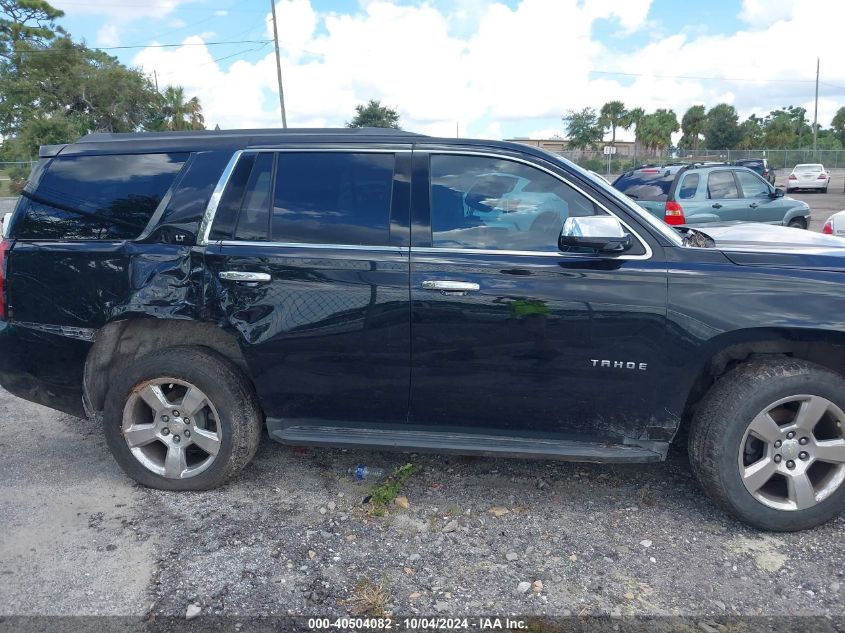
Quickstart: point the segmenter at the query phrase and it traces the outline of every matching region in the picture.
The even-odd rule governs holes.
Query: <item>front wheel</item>
[[[807,224],[805,220],[801,218],[794,218],[789,221],[787,226],[791,228],[805,229],[807,228]]]
[[[202,490],[217,487],[248,463],[255,454],[261,435],[262,418],[254,391],[243,373],[226,358],[209,349],[198,347],[174,347],[149,354],[134,362],[109,389],[104,410],[105,437],[115,459],[128,475],[145,486],[168,490]]]
[[[708,496],[733,515],[757,528],[778,531],[795,531],[820,525],[841,513],[845,505],[845,380],[838,374],[810,362],[782,357],[761,358],[739,365],[718,381],[706,395],[695,413],[690,434],[689,453],[694,472]]]

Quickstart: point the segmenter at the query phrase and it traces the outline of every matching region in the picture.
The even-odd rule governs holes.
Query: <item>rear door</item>
[[[267,418],[283,424],[299,422],[404,423],[407,417],[410,358],[408,284],[409,147],[388,149],[245,151],[236,162],[217,208],[206,251],[207,302],[212,318],[237,333]]]
[[[740,194],[745,202],[744,219],[749,221],[782,224],[786,213],[786,205],[783,198],[771,198],[772,187],[761,177],[754,173],[742,170],[736,170],[736,176],[740,189]]]
[[[638,238],[632,251],[618,258],[560,252],[556,242],[565,218],[608,213],[605,208],[554,172],[515,157],[416,146],[415,153],[411,282],[413,359],[410,422],[421,427],[527,436],[534,434],[584,441],[620,440],[625,437],[641,437],[652,416],[665,327],[666,267],[660,247]],[[506,193],[493,185],[502,182],[511,175],[521,184]]]
[[[708,172],[707,177],[706,199],[710,209],[706,208],[702,211],[717,217],[717,221],[741,221],[746,220],[748,203],[740,197],[739,188],[735,176],[735,170],[727,169],[719,169]],[[694,219],[690,219],[689,223],[694,223]]]

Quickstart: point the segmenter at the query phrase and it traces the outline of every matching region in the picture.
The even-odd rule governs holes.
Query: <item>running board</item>
[[[569,461],[592,462],[638,463],[663,461],[668,445],[654,443],[653,449],[633,445],[515,437],[466,433],[459,433],[318,426],[282,426],[272,420],[267,420],[270,437],[284,444],[333,447],[361,447],[379,450],[388,450],[527,458],[542,458]]]

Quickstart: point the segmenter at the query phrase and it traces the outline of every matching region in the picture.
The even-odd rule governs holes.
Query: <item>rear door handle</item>
[[[752,203],[748,206],[750,206],[750,208],[755,209],[759,206],[758,205],[757,203]]]
[[[480,290],[480,286],[476,283],[447,280],[428,280],[422,282],[422,288],[426,290],[434,290],[442,292],[444,294],[465,294],[468,292],[476,292]]]
[[[718,203],[714,203],[712,206],[713,208],[718,209],[722,208],[723,205],[722,205]]]
[[[271,275],[267,273],[242,271],[221,271],[218,275],[220,279],[239,282],[267,282],[271,281]]]

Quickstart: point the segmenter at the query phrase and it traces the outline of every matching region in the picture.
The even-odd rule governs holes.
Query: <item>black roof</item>
[[[549,160],[548,152],[525,145],[504,141],[481,140],[450,138],[437,138],[396,129],[378,128],[290,128],[286,129],[256,129],[121,133],[94,133],[86,135],[74,143],[63,145],[41,146],[40,157],[51,157],[59,154],[66,155],[159,152],[189,152],[215,150],[233,151],[238,149],[318,144],[356,145],[360,144],[392,146],[422,142],[435,145],[493,147],[532,154]]]

